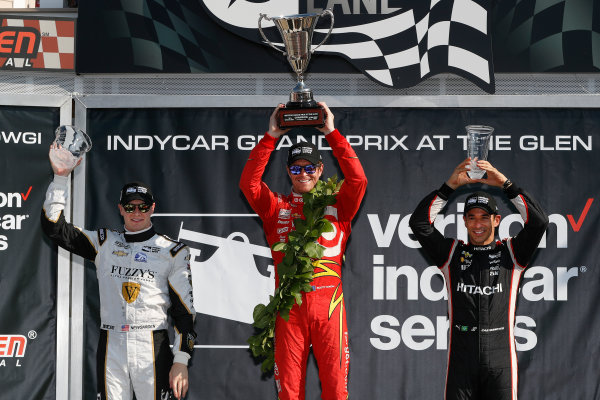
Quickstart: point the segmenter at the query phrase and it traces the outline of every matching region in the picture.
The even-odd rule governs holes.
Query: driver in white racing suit
[[[98,400],[132,400],[135,392],[137,400],[183,398],[188,390],[188,362],[193,352],[196,334],[193,327],[194,315],[188,246],[155,232],[150,219],[155,207],[154,199],[150,188],[143,183],[133,182],[123,187],[118,208],[124,220],[124,233],[107,229],[87,230],[76,227],[66,221],[63,212],[67,199],[67,186],[70,170],[58,168],[51,160],[55,178],[48,188],[41,218],[43,231],[56,244],[95,263],[99,287],[101,327],[97,353]],[[168,310],[174,322],[175,338],[172,351],[169,347],[167,315]]]

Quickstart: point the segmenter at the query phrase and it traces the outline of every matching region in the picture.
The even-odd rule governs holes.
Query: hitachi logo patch
[[[457,286],[457,292],[461,292],[470,294],[489,295],[502,292],[502,284],[500,283],[494,286],[486,286],[482,287],[475,285],[467,285],[461,282],[459,282]]]

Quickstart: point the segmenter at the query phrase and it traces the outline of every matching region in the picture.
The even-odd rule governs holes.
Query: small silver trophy
[[[312,91],[304,84],[304,75],[309,63],[311,54],[327,40],[331,33],[334,23],[333,11],[326,9],[320,14],[302,14],[269,18],[266,14],[260,14],[258,22],[260,34],[267,44],[286,55],[289,63],[297,76],[297,83],[290,94],[290,99],[285,108],[280,110],[277,117],[279,126],[282,129],[298,126],[315,126],[320,127],[324,125],[325,117],[324,109],[317,104],[313,97]],[[262,19],[273,22],[280,32],[286,51],[281,50],[265,37],[261,24]],[[331,25],[325,38],[316,46],[312,48],[312,38],[318,18],[328,14],[331,19]]]
[[[54,145],[49,154],[51,161],[58,167],[64,169],[73,169],[86,152],[90,150],[92,146],[91,138],[82,130],[70,125],[60,125],[55,131],[55,136]]]
[[[468,176],[472,179],[480,179],[484,176],[485,171],[479,168],[476,163],[479,160],[487,160],[489,144],[489,140],[494,130],[494,127],[479,125],[466,125],[467,137],[467,149],[468,155],[471,159],[470,166],[470,171],[468,171]]]

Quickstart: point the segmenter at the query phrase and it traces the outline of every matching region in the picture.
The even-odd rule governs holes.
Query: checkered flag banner
[[[110,27],[107,31],[108,38],[126,49],[133,65],[158,71],[195,72],[209,72],[209,63],[208,59],[215,58],[215,49],[207,49],[201,44],[213,42],[212,38],[203,32],[203,26],[197,15],[199,11],[194,2],[174,0],[163,1],[147,0],[136,1],[124,0],[108,0],[102,5],[101,18],[103,26]]]
[[[547,72],[578,71],[587,72],[600,70],[600,2],[576,0],[534,1],[504,0],[497,3],[493,11],[496,64],[497,69],[506,72],[526,71],[539,72]]]
[[[395,88],[405,88],[413,86],[435,74],[451,72],[470,80],[489,93],[493,93],[495,88],[488,20],[489,0],[401,0],[403,8],[395,8],[390,14],[368,14],[354,15],[338,6],[334,9],[336,22],[331,38],[317,51],[342,56],[360,71],[378,83]],[[198,3],[181,0],[160,1],[148,0],[137,2],[112,0],[106,3],[104,14],[105,26],[110,26],[109,38],[128,42],[133,64],[161,71],[166,69],[187,72],[211,71],[219,59],[219,35],[214,29],[199,22],[198,12],[206,13],[227,30],[248,40],[258,43],[262,41],[258,31],[258,18],[261,13],[271,16],[299,14],[307,10],[297,0],[201,0],[201,10],[196,9]],[[280,36],[271,21],[262,25],[275,45],[283,46]],[[325,29],[316,29],[313,43],[319,43],[326,33]]]
[[[491,39],[489,32],[489,0],[405,0],[400,2],[404,7],[395,9],[391,14],[373,14],[352,15],[342,6],[334,9],[336,23],[330,39],[316,51],[324,53],[337,54],[347,59],[353,66],[378,83],[395,88],[404,88],[413,86],[434,74],[450,72],[457,74],[473,82],[489,93],[495,93],[492,58]],[[203,5],[214,18],[228,29],[254,41],[257,34],[245,32],[257,24],[248,15],[262,13],[269,16],[292,15],[305,11],[293,0],[268,0],[203,0]],[[273,30],[268,36],[276,45],[283,46],[276,29],[265,23],[265,28]],[[318,44],[327,30],[317,28],[313,41]]]
[[[331,41],[337,44],[323,45],[319,50],[323,52],[335,53],[345,56],[355,67],[374,80],[384,85],[399,88],[414,86],[423,80],[438,73],[452,72],[471,81],[490,94],[495,92],[491,43],[488,26],[488,1],[480,0],[432,0],[414,4],[418,7],[404,11],[383,20],[356,26],[334,29]]]

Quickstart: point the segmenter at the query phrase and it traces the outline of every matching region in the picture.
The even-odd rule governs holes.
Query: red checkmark
[[[586,217],[589,210],[594,199],[590,197],[587,201],[585,206],[577,222],[575,222],[573,215],[567,215],[567,217],[574,231],[577,232],[579,231]]]
[[[30,194],[32,189],[32,186],[30,186],[26,194],[21,193],[21,195],[24,201],[26,201]]]

